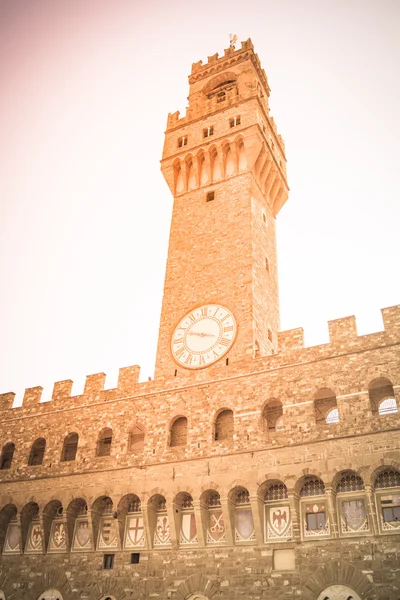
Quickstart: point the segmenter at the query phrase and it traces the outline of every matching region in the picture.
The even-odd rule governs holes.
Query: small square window
[[[269,261],[267,257],[265,259],[265,264],[266,270],[269,274]]]
[[[317,531],[325,528],[325,514],[324,512],[321,512],[317,513],[311,513],[306,515],[307,523],[307,530],[310,531]]]
[[[183,136],[179,138],[178,139],[178,147],[182,147],[187,145],[188,141],[188,137],[187,136]]]
[[[208,192],[206,197],[206,201],[209,202],[214,200],[215,198],[215,192],[213,191],[209,192]]]
[[[210,126],[204,129],[203,130],[203,138],[206,138],[212,136],[214,132],[214,130],[213,126]]]
[[[103,568],[106,569],[113,569],[114,561],[114,554],[105,554],[104,557],[103,564]]]
[[[229,122],[231,128],[237,126],[241,124],[241,118],[240,116],[236,116],[232,118],[231,118]]]
[[[131,564],[139,564],[140,560],[140,553],[132,553],[131,556]]]
[[[262,210],[262,214],[263,222],[266,223],[267,221],[266,213],[263,211]]]

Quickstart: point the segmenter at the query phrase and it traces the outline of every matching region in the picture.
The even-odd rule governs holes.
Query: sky
[[[73,394],[81,394],[86,374],[106,372],[106,388],[115,387],[119,367],[140,364],[142,381],[153,375],[172,205],[172,199],[159,167],[168,112],[185,111],[191,64],[228,48],[230,32],[242,40],[251,38],[269,80],[271,112],[286,143],[290,197],[277,219],[281,330],[303,326],[307,346],[328,342],[328,320],[356,314],[359,335],[382,329],[380,309],[400,303],[399,250],[399,200],[400,78],[400,2],[396,0],[226,0],[191,3],[175,0],[0,0],[0,393],[15,391],[18,405],[26,387],[44,386],[42,400],[50,400],[54,381],[73,379]]]

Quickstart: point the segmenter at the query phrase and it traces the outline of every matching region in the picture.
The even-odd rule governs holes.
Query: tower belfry
[[[194,63],[189,78],[189,104],[185,116],[180,119],[179,112],[169,114],[161,167],[174,199],[156,365],[156,377],[185,373],[184,369],[199,369],[221,364],[221,359],[270,354],[276,350],[279,314],[275,226],[275,218],[288,197],[284,143],[269,112],[268,100],[270,91],[266,76],[250,38],[237,50],[232,46],[224,51],[224,57],[210,56],[206,64]]]

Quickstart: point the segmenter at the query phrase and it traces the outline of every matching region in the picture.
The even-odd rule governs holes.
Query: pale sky
[[[281,330],[303,326],[308,346],[328,342],[327,320],[355,314],[361,335],[383,328],[379,309],[400,303],[399,253],[399,125],[400,4],[399,0],[249,0],[186,2],[179,0],[0,0],[0,278],[2,305],[0,320],[0,392],[15,391],[19,402],[26,387],[44,386],[43,399],[50,399],[54,381],[74,379],[73,394],[82,393],[85,375],[104,371],[107,375],[106,387],[115,387],[118,367],[140,364],[142,381],[153,375],[172,202],[172,198],[159,170],[167,112],[185,111],[191,64],[229,46],[229,33],[236,33],[240,41],[251,37],[269,80],[271,112],[286,143],[290,197],[278,217],[278,256],[281,305]]]

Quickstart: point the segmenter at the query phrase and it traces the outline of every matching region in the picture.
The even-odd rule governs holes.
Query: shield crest
[[[53,521],[52,526],[50,538],[49,551],[66,550],[66,535],[64,522],[60,521]]]
[[[159,516],[157,518],[156,528],[154,536],[154,545],[166,545],[170,543],[170,529],[167,515]]]
[[[195,519],[195,515],[193,513],[189,514],[182,514],[182,520],[181,531],[180,542],[184,544],[196,543],[198,542],[197,535],[197,531]]]
[[[118,542],[116,526],[117,521],[112,517],[104,517],[101,521],[101,525],[99,533],[99,540],[98,544],[100,548],[114,548],[118,546]]]
[[[222,510],[209,512],[208,519],[208,541],[212,542],[216,542],[225,541],[225,528],[223,515]]]
[[[84,520],[76,520],[75,532],[74,549],[81,550],[86,549],[91,547],[90,539],[90,532],[88,520],[84,518]]]
[[[144,526],[143,517],[129,517],[127,520],[127,530],[125,540],[125,547],[144,546]]]
[[[255,539],[255,535],[253,519],[251,510],[245,509],[236,509],[235,513],[236,521],[236,533],[235,537],[236,541],[249,541]]]
[[[353,531],[357,531],[365,524],[366,518],[366,514],[365,505],[363,500],[353,500],[351,501],[343,501],[342,506],[342,511],[344,520],[347,528]]]
[[[279,537],[283,535],[287,530],[289,526],[290,522],[290,513],[289,506],[276,506],[272,507],[269,507],[269,523],[271,528],[275,533]]]
[[[17,523],[11,522],[8,527],[7,532],[6,540],[4,549],[4,553],[10,553],[14,552],[18,553],[20,552],[19,537],[19,531]]]
[[[41,527],[40,523],[32,521],[30,525],[27,539],[26,548],[25,552],[42,552],[42,534]]]

